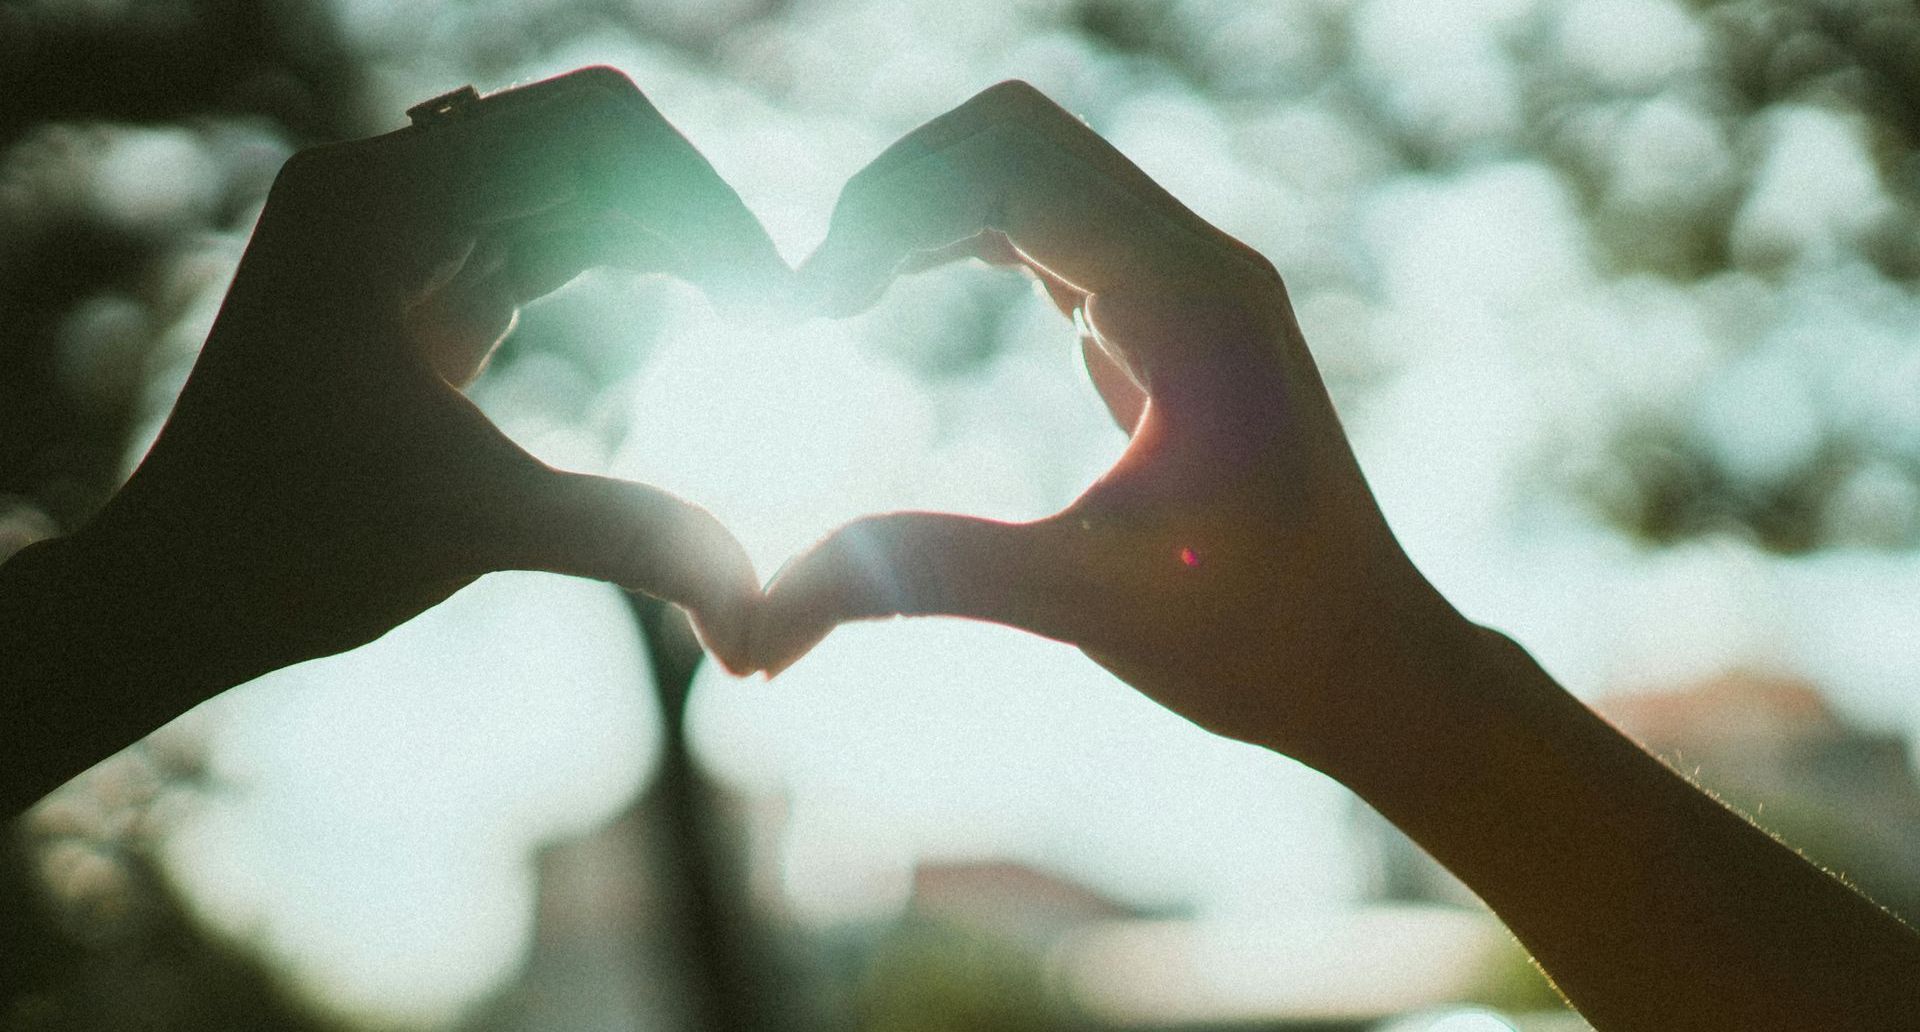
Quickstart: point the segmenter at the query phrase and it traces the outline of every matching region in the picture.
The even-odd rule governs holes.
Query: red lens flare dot
[[[1200,564],[1200,558],[1197,552],[1191,547],[1184,547],[1180,549],[1179,558],[1184,565],[1189,568],[1197,568]]]

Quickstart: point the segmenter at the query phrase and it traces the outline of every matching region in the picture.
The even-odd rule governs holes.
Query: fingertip
[[[782,607],[770,596],[768,604],[753,625],[747,651],[747,665],[763,673],[769,683],[783,673],[826,637],[831,628],[827,625],[810,630],[792,607]]]
[[[757,669],[750,656],[750,615],[743,606],[731,604],[704,612],[689,611],[696,636],[702,646],[730,675],[737,677],[749,676]]]
[[[795,274],[768,241],[732,255],[727,260],[711,262],[689,275],[704,291],[717,308],[730,312],[777,311],[790,305]]]
[[[846,318],[860,313],[873,306],[885,291],[886,275],[877,275],[849,253],[849,249],[831,236],[797,270],[795,276],[796,297],[805,309],[833,318]]]
[[[814,314],[823,315],[834,315],[834,286],[827,272],[828,264],[822,257],[822,251],[815,251],[796,271],[793,284],[793,297],[797,307]]]
[[[656,487],[587,474],[561,472],[539,467],[542,471],[512,510],[519,515],[507,538],[501,568],[537,569],[613,582],[675,604],[687,612],[703,645],[730,669],[746,669],[751,622],[762,597],[758,578],[744,547],[709,511]]]

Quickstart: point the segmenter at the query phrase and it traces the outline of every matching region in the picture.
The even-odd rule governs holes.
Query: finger
[[[1073,640],[1081,626],[1081,608],[1068,603],[1075,595],[1072,574],[1055,520],[1023,525],[935,513],[897,513],[864,518],[839,529],[790,564],[774,579],[753,624],[750,665],[776,675],[811,649],[841,622],[897,615],[950,615],[997,622],[1061,640]]]
[[[622,213],[672,247],[680,257],[674,271],[703,288],[714,300],[729,303],[760,300],[784,288],[791,273],[759,221],[701,153],[670,123],[626,76],[610,68],[589,68],[554,80],[568,84],[557,113],[533,115],[544,131],[558,138],[530,140],[521,146],[544,144],[572,148],[584,157],[580,195],[583,205]],[[526,119],[516,113],[528,102],[514,97],[510,122],[491,128],[485,118],[478,120],[484,149],[501,148]],[[549,119],[576,115],[581,116],[570,130],[553,127]]]
[[[1091,379],[1116,425],[1131,435],[1145,410],[1147,395],[1121,358],[1110,353],[1086,321],[1084,310],[1088,295],[1022,254],[1005,234],[991,229],[933,251],[918,252],[906,259],[899,271],[909,273],[937,267],[950,262],[970,258],[992,265],[1019,267],[1030,274],[1060,312],[1072,319],[1080,336],[1083,359]]]
[[[1130,436],[1135,433],[1146,410],[1148,397],[1145,391],[1121,363],[1108,353],[1092,333],[1082,333],[1081,346],[1083,361],[1096,390],[1116,425]]]
[[[743,547],[709,512],[663,490],[644,484],[542,468],[529,484],[505,534],[502,567],[548,571],[609,581],[677,604],[688,612],[704,645],[734,674],[749,672],[748,643],[753,611],[761,597],[758,578]]]
[[[366,141],[304,152],[288,165],[301,177],[344,197],[354,217],[366,219],[369,209],[390,213],[411,232],[423,225],[458,233],[572,205],[585,209],[619,211],[684,254],[679,271],[719,301],[732,302],[783,290],[790,274],[763,228],[713,168],[622,73],[601,66],[455,104],[418,125]]]
[[[570,212],[535,216],[481,239],[467,252],[459,269],[406,309],[402,323],[431,367],[451,384],[462,387],[472,382],[516,323],[519,307],[560,287],[588,268],[606,266],[642,273],[672,269],[677,257],[668,245],[618,212],[589,214]]]
[[[578,215],[558,225],[539,225],[516,232],[508,243],[509,257],[505,280],[517,304],[525,304],[552,292],[592,267],[612,267],[635,273],[674,272],[684,269],[685,260],[680,250],[624,212],[611,211]]]
[[[952,262],[972,258],[994,266],[1019,268],[1028,273],[1062,314],[1071,317],[1084,303],[1086,294],[1019,252],[1003,232],[987,231],[930,251],[915,252],[904,259],[897,274],[909,274],[929,270]]]
[[[1198,218],[1092,131],[1024,83],[1002,83],[907,135],[849,181],[835,210],[827,239],[801,269],[802,278],[830,313],[845,314],[870,304],[910,255],[940,249],[992,229],[1005,233],[1022,255],[1085,294],[1128,289],[1214,293],[1227,286],[1226,278],[1264,277],[1277,284],[1263,258]]]
[[[498,241],[481,241],[470,249],[458,270],[403,312],[402,325],[432,369],[452,385],[464,387],[477,377],[495,349],[516,324],[518,310],[506,277],[508,254]]]

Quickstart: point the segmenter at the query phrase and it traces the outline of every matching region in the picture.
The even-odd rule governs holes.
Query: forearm
[[[243,677],[226,645],[210,588],[159,573],[167,564],[89,548],[74,537],[32,545],[0,565],[0,758],[0,820],[8,820],[69,779]]]
[[[1602,1032],[1838,1028],[1867,1030],[1909,1028],[1920,1018],[1920,939],[1900,922],[1679,777],[1561,689],[1518,646],[1484,631],[1429,668],[1437,683],[1420,686],[1419,703],[1393,739],[1341,775],[1366,799],[1477,892],[1513,930],[1570,999]]]

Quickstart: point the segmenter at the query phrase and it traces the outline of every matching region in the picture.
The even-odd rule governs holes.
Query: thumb
[[[609,581],[674,603],[687,611],[703,644],[734,674],[748,672],[747,646],[752,614],[761,597],[758,579],[747,553],[734,536],[708,511],[656,487],[610,478],[542,468],[520,506],[507,543],[507,568],[540,570]]]
[[[750,644],[750,666],[776,675],[809,651],[841,622],[897,615],[951,615],[995,622],[1071,642],[1077,630],[1074,577],[1059,516],[1024,525],[946,514],[905,512],[866,517],[840,528],[790,563],[774,579],[754,621]]]

